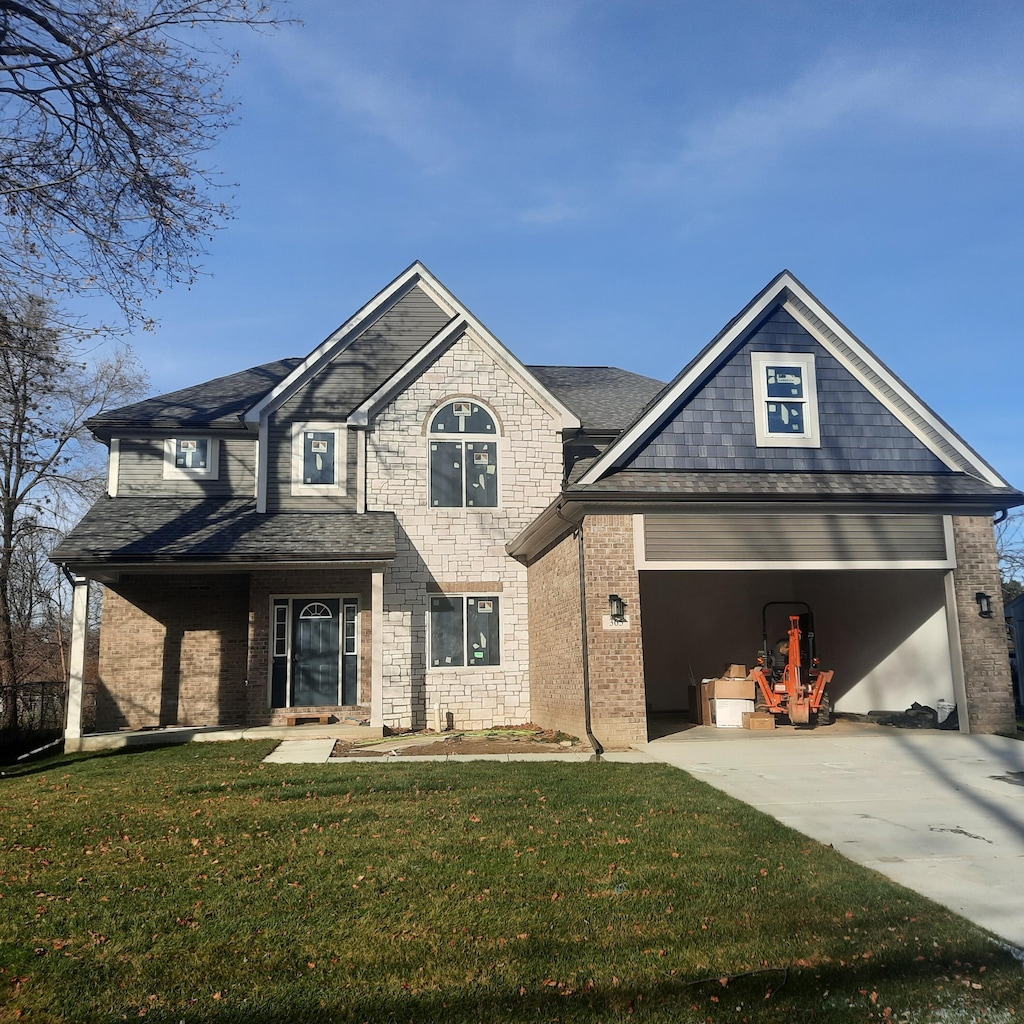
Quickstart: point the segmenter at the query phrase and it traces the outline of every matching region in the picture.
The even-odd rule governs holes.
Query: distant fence
[[[67,686],[64,681],[40,681],[36,682],[24,682],[8,687],[0,687],[0,729],[6,734],[3,725],[8,719],[9,702],[14,702],[16,709],[14,734],[23,736],[62,733],[64,728]]]

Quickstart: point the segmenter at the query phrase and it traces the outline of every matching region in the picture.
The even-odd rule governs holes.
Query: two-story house
[[[991,517],[1024,500],[787,272],[778,275],[669,385],[611,367],[524,366],[419,262],[374,297],[305,358],[284,359],[97,416],[88,425],[109,448],[108,489],[52,556],[78,580],[68,739],[81,735],[85,603],[89,580],[105,586],[94,729],[272,723],[306,710],[367,717],[374,725],[421,728],[438,717],[461,728],[536,721],[613,747],[646,740],[649,714],[686,708],[688,683],[733,662],[753,663],[765,602],[799,600],[814,605],[820,648],[835,671],[833,698],[837,710],[862,711],[955,700],[965,729],[1009,732],[1014,723]]]

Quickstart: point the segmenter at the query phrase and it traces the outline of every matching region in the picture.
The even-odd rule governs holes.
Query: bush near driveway
[[[280,1021],[892,1021],[1015,1020],[1024,978],[1021,965],[974,926],[678,771],[648,765],[499,763],[277,766],[259,763],[272,743],[195,744],[143,752],[58,758],[0,778],[0,1021],[216,1021],[258,1024]]]

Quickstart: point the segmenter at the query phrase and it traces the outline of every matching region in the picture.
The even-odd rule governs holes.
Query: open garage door
[[[935,707],[938,700],[958,702],[944,579],[953,564],[948,524],[939,516],[757,516],[657,515],[636,517],[636,553],[640,576],[646,694],[649,711],[667,713],[688,711],[688,683],[719,675],[731,663],[752,667],[761,644],[763,606],[769,601],[803,601],[813,607],[821,665],[836,672],[829,690],[835,709],[840,712],[903,711],[915,701]]]

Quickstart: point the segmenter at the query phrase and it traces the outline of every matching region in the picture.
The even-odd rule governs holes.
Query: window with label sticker
[[[814,355],[810,353],[751,353],[751,360],[756,442],[760,447],[818,447],[820,443],[818,427],[818,418]]]
[[[292,482],[291,491],[293,495],[316,495],[329,496],[345,494],[344,450],[345,428],[331,424],[321,423],[297,423],[292,425]]]
[[[165,479],[184,478],[215,479],[217,475],[217,464],[218,442],[211,437],[180,437],[167,439],[164,443],[164,462],[163,475]]]
[[[500,664],[500,628],[499,599],[495,596],[479,597],[475,595],[458,596],[446,595],[433,595],[430,600],[429,638],[430,642],[430,664],[432,668],[464,667],[486,667]]]
[[[496,440],[487,440],[497,436],[496,423],[491,413],[477,402],[460,400],[448,403],[434,414],[430,422],[428,443],[429,501],[432,508],[494,508],[498,506],[498,446]]]

